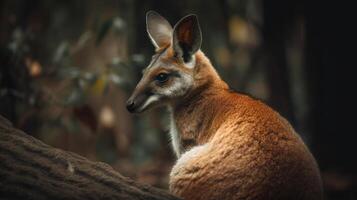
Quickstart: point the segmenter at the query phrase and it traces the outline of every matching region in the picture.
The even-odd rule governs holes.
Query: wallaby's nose
[[[135,102],[131,99],[129,99],[126,103],[126,107],[129,112],[133,112],[135,108]]]

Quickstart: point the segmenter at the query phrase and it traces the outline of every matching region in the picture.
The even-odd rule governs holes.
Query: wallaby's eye
[[[169,76],[169,74],[165,73],[161,73],[159,74],[155,77],[155,81],[156,79],[159,83],[163,83],[167,81]]]

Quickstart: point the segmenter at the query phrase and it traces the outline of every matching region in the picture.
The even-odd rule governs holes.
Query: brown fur
[[[171,102],[174,118],[180,135],[182,148],[188,152],[197,145],[208,145],[205,150],[197,151],[197,155],[181,164],[179,159],[171,174],[170,181],[170,190],[175,194],[188,200],[231,199],[310,199],[322,199],[322,186],[318,167],[312,155],[288,122],[276,112],[263,103],[247,96],[231,92],[226,83],[221,80],[207,58],[199,51],[196,55],[196,65],[194,69],[194,86],[188,94],[181,99]],[[167,54],[169,58],[173,54]]]
[[[231,91],[228,86],[219,76],[205,55],[199,50],[202,39],[198,21],[196,16],[192,15],[187,16],[178,22],[173,30],[167,21],[157,13],[152,11],[147,13],[147,29],[157,51],[150,64],[144,72],[143,76],[127,103],[127,107],[130,112],[141,112],[152,106],[167,104],[171,111],[171,135],[173,142],[173,147],[178,159],[170,174],[170,188],[171,192],[187,200],[280,200],[291,199],[318,200],[322,199],[322,186],[318,167],[313,157],[301,139],[286,120],[276,112],[263,103],[246,96]]]
[[[181,24],[181,25],[178,30],[178,37],[181,38],[181,42],[188,44],[192,43],[193,39],[193,35],[191,34],[190,34],[189,30],[191,30],[193,26],[193,21],[189,20],[184,20]]]

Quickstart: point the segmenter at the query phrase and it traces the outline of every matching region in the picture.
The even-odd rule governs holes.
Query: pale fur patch
[[[153,103],[159,100],[159,96],[157,95],[154,95],[150,96],[140,108],[139,110],[143,110],[148,106]]]
[[[182,154],[180,158],[178,159],[171,172],[170,176],[174,176],[180,172],[186,166],[191,166],[187,164],[192,160],[196,159],[209,150],[209,143],[206,143],[206,144],[193,147],[193,148],[186,152]]]
[[[182,73],[180,78],[179,81],[175,80],[175,82],[169,87],[165,88],[160,92],[166,96],[173,97],[181,96],[185,94],[189,88],[191,88],[193,84],[193,79],[190,75]]]
[[[187,68],[192,69],[194,68],[196,64],[196,59],[194,54],[191,59],[188,63],[185,63],[185,65]]]
[[[174,151],[177,157],[179,158],[181,154],[180,136],[179,132],[177,128],[176,123],[172,112],[171,110],[170,129],[171,143]]]

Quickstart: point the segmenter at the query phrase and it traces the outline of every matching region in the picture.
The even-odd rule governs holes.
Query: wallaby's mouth
[[[140,94],[138,95],[132,95],[128,100],[126,103],[126,107],[129,112],[132,113],[138,113],[142,112],[143,108],[143,106],[147,100],[148,98],[148,96],[144,94]]]
[[[126,106],[127,110],[131,113],[140,113],[150,108],[154,104],[158,102],[160,98],[160,95],[152,94],[151,95],[145,94],[141,94],[137,96],[135,96],[135,95],[129,98],[126,104]]]

